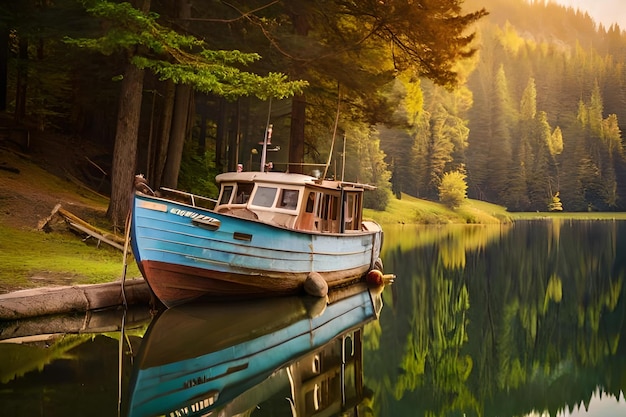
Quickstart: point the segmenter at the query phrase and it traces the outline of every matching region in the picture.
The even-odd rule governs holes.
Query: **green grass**
[[[626,213],[572,212],[508,212],[504,207],[483,201],[467,199],[459,209],[453,210],[439,203],[420,199],[403,194],[401,199],[391,198],[385,212],[368,209],[364,209],[364,217],[369,218],[381,224],[487,224],[508,223],[515,220],[526,220],[552,218],[561,219],[588,220],[626,220]]]
[[[553,218],[558,219],[585,220],[626,220],[626,212],[521,212],[517,213],[510,213],[511,218],[514,220],[527,220]]]
[[[3,238],[0,244],[0,285],[7,289],[26,288],[44,285],[71,285],[110,282],[121,278],[123,273],[123,253],[104,244],[98,248],[93,240],[84,242],[78,237],[70,233],[46,233],[38,231],[13,229],[0,224],[0,234]],[[129,255],[126,278],[140,277],[140,274],[133,259]]]
[[[403,194],[401,199],[392,198],[384,212],[368,209],[364,210],[364,217],[373,219],[381,224],[392,224],[396,223],[409,224],[446,224],[487,223],[491,224],[511,221],[511,216],[503,207],[488,203],[474,200],[467,200],[460,208],[453,210],[439,203],[413,197]]]

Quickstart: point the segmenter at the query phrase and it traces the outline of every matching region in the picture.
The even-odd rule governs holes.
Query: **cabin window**
[[[338,210],[339,206],[338,201],[339,203],[339,198],[336,196],[332,196],[331,211],[331,219],[334,221],[338,219]]]
[[[229,186],[223,186],[222,191],[222,195],[219,204],[228,204],[230,201],[231,196],[233,192],[234,187],[231,185],[227,185]]]
[[[246,204],[248,201],[252,192],[254,184],[252,183],[237,183],[237,190],[235,200],[232,202],[235,204]]]
[[[322,231],[333,232],[339,232],[339,224],[338,220],[340,207],[339,202],[339,196],[336,195],[324,194],[319,208],[318,209],[318,217],[320,217],[322,221],[321,228]]]
[[[323,218],[321,219],[327,220],[328,218],[329,209],[330,203],[330,196],[328,195],[323,195],[322,203],[319,208],[318,211],[318,217]]]
[[[296,209],[299,196],[299,191],[297,190],[283,189],[281,192],[281,196],[279,200],[278,207],[281,208],[292,210]]]
[[[338,203],[339,197],[330,195],[326,193],[323,197],[323,201],[319,215],[322,219],[329,220],[337,220],[338,216]]]
[[[259,186],[256,191],[252,204],[257,206],[264,207],[272,207],[276,196],[277,190],[276,188]]]
[[[314,211],[315,205],[316,193],[312,192],[309,192],[307,198],[306,205],[305,209],[307,213],[313,213]]]
[[[355,193],[350,193],[346,195],[344,211],[345,230],[358,230],[360,223],[360,195]]]

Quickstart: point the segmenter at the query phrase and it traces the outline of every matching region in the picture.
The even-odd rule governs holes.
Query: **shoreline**
[[[0,295],[0,321],[9,321],[77,312],[84,313],[90,311],[105,309],[124,305],[124,298],[125,297],[127,305],[149,304],[152,298],[151,291],[143,278],[138,278],[124,281],[124,297],[122,293],[122,282],[119,280],[108,283],[75,285],[52,287],[43,287],[14,291]]]

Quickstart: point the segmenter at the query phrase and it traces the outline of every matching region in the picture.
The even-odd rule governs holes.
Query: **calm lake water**
[[[224,307],[186,306],[152,318],[145,307],[126,312],[112,311],[46,320],[0,323],[0,399],[3,416],[107,416],[144,415],[286,416],[333,415],[385,416],[626,416],[626,263],[626,221],[568,221],[548,220],[491,226],[386,226],[383,253],[384,269],[398,278],[379,295],[360,292],[347,293],[328,307],[309,299],[289,299]]]

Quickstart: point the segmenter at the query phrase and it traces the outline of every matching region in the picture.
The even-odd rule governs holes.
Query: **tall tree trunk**
[[[228,104],[223,97],[218,98],[219,107],[217,125],[215,143],[215,161],[217,172],[224,172],[224,162],[226,154],[224,147],[226,141],[228,113]]]
[[[290,136],[289,155],[289,172],[302,173],[304,172],[302,164],[304,161],[304,149],[306,110],[306,101],[304,95],[297,95],[293,97],[292,104]]]
[[[16,123],[18,124],[22,122],[25,117],[26,111],[27,84],[28,62],[28,42],[26,38],[20,36],[19,41],[19,56],[17,68],[16,95],[16,101],[14,117]]]
[[[169,144],[175,100],[176,86],[172,81],[168,80],[166,84],[161,122],[161,126],[159,136],[159,144],[157,147],[154,168],[151,178],[148,179],[150,184],[156,189],[161,186],[164,172]]]
[[[295,95],[292,100],[291,124],[289,150],[289,172],[304,173],[304,168],[302,165],[304,158],[305,124],[306,120],[306,100],[304,94],[300,95]],[[289,2],[288,11],[293,25],[294,31],[297,36],[306,37],[310,29],[309,18],[307,7],[303,7],[298,0],[294,2]],[[291,75],[296,79],[301,79],[303,74],[306,72],[306,67],[299,63],[293,69]]]
[[[235,105],[235,114],[230,118],[228,140],[229,146],[228,159],[228,171],[235,171],[239,163],[240,153],[240,115],[241,103],[238,99]]]
[[[137,144],[141,107],[144,71],[128,63],[122,83],[120,95],[114,151],[111,171],[112,176],[111,181],[112,190],[107,215],[112,222],[115,229],[120,229],[124,227],[126,217],[131,207],[131,200],[136,164]]]
[[[173,188],[177,187],[178,178],[182,157],[183,148],[187,130],[187,124],[192,93],[192,86],[181,84],[176,87],[176,94],[172,127],[167,156],[163,177],[162,185],[166,187]]]
[[[9,32],[8,28],[0,28],[0,112],[6,111],[7,107],[8,79],[8,52]]]
[[[177,186],[184,144],[187,134],[187,128],[189,120],[190,108],[193,91],[190,85],[180,84],[176,86],[171,132],[162,181],[163,186],[171,188],[176,188]],[[188,24],[188,20],[191,16],[191,11],[192,5],[191,0],[176,0],[175,5],[178,16],[181,20],[184,29]]]
[[[107,216],[112,222],[114,229],[123,229],[125,225],[125,219],[131,208],[132,192],[137,161],[136,160],[143,88],[144,71],[134,66],[130,61],[130,55],[121,85],[113,158],[111,172],[111,196],[107,212]],[[134,0],[132,4],[146,14],[150,8],[150,0]]]
[[[199,102],[197,106],[200,113],[200,130],[198,140],[198,150],[199,154],[204,155],[206,151],[207,122],[208,118],[207,116],[208,112],[207,106],[208,106],[206,94],[201,94],[197,96]]]

